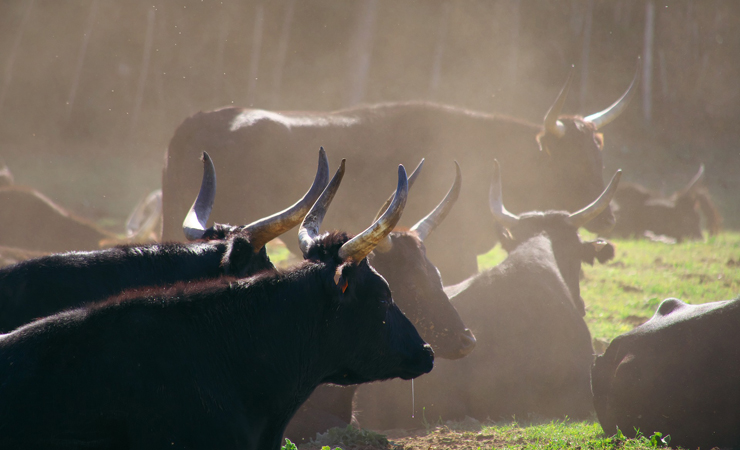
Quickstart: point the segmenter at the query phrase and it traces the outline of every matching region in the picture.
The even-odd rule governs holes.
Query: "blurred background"
[[[706,165],[706,182],[730,229],[740,227],[740,144],[740,2],[729,0],[573,0],[525,2],[518,0],[455,1],[409,0],[281,0],[263,1],[161,0],[119,2],[112,0],[2,0],[0,12],[0,158],[11,168],[17,184],[33,186],[64,206],[112,227],[120,226],[139,199],[160,186],[164,151],[177,126],[191,114],[228,105],[279,110],[335,110],[362,103],[421,99],[514,116],[540,124],[573,65],[576,77],[564,113],[588,115],[607,107],[626,90],[641,56],[643,77],[640,91],[621,118],[604,128],[606,174],[622,167],[627,181],[638,181],[669,194],[689,181],[702,162]]]

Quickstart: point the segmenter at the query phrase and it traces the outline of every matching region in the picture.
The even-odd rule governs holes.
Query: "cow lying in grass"
[[[610,235],[622,237],[640,237],[650,233],[659,236],[664,236],[679,242],[685,239],[702,240],[701,214],[703,214],[710,234],[714,235],[719,232],[722,219],[706,188],[699,184],[705,172],[703,164],[697,173],[687,186],[668,197],[663,197],[638,184],[627,184],[620,186],[615,196],[618,220]]]
[[[26,261],[0,269],[0,332],[6,332],[31,321],[57,312],[108,298],[129,289],[151,286],[162,286],[178,282],[217,278],[223,276],[245,277],[273,267],[263,247],[268,241],[298,225],[326,186],[329,178],[328,159],[321,149],[317,171],[313,184],[304,197],[287,209],[247,225],[241,227],[218,224],[206,229],[205,225],[214,201],[216,188],[216,174],[212,161],[206,153],[203,157],[204,169],[200,192],[183,224],[186,235],[195,242],[119,246],[111,249],[50,255]]]
[[[507,211],[502,204],[500,181],[496,164],[490,198],[494,218],[504,229],[502,240],[510,255],[502,263],[459,284],[445,289],[461,317],[477,336],[476,350],[460,361],[438,361],[434,372],[415,381],[415,410],[412,409],[411,385],[395,381],[359,387],[357,398],[358,420],[363,427],[382,429],[422,426],[424,420],[434,423],[439,419],[462,419],[468,416],[480,419],[508,419],[512,417],[585,418],[592,412],[590,373],[593,355],[590,333],[583,319],[583,302],[580,296],[579,275],[582,261],[593,262],[594,257],[603,262],[613,255],[599,243],[580,242],[577,229],[603,211],[613,196],[620,175],[619,171],[599,198],[585,208],[573,214],[565,212],[532,212],[517,216]]]
[[[394,303],[387,283],[367,264],[366,255],[389,233],[399,218],[406,198],[407,182],[402,166],[399,171],[397,196],[387,212],[367,230],[352,239],[342,232],[318,236],[320,224],[343,173],[343,166],[304,220],[298,235],[307,261],[286,272],[271,270],[244,280],[224,278],[136,292],[36,321],[0,337],[0,448],[213,449],[279,449],[283,430],[297,408],[320,383],[353,384],[394,377],[413,378],[431,370],[434,354]]]
[[[637,429],[646,435],[657,431],[671,436],[670,445],[688,448],[735,448],[740,446],[740,329],[740,298],[696,305],[687,304],[677,299],[665,299],[649,321],[613,340],[604,354],[596,358],[592,371],[594,404],[599,421],[607,434],[614,434],[618,427],[626,436],[634,436]]]

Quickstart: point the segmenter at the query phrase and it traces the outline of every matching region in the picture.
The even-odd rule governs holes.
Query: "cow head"
[[[519,215],[511,214],[503,205],[498,161],[494,161],[494,177],[489,194],[491,211],[496,222],[503,230],[501,238],[502,245],[509,253],[522,243],[539,235],[545,235],[550,240],[559,270],[569,288],[578,309],[585,315],[585,308],[580,297],[579,276],[582,261],[596,258],[607,261],[613,254],[613,247],[605,245],[605,242],[581,242],[577,229],[600,215],[608,206],[616,191],[622,170],[616,172],[610,183],[597,199],[581,210],[571,213],[562,211],[530,212]],[[593,256],[595,252],[602,251],[608,249],[604,257]]]
[[[342,341],[345,358],[340,363],[343,367],[338,374],[329,374],[324,381],[344,385],[397,377],[408,379],[414,378],[430,371],[433,365],[433,353],[430,346],[423,341],[412,324],[403,314],[394,302],[387,282],[369,265],[366,256],[389,234],[400,218],[406,200],[408,189],[406,173],[403,166],[399,166],[398,185],[394,200],[382,216],[363,232],[352,238],[344,233],[332,233],[319,235],[319,229],[327,208],[334,196],[344,173],[344,160],[339,170],[306,216],[299,230],[300,247],[306,260],[317,264],[332,299],[325,307],[327,312],[326,326],[349,327],[355,339]],[[333,355],[322,355],[328,359]]]
[[[325,152],[322,147],[319,152],[319,158],[317,172],[312,186],[298,202],[282,211],[243,226],[234,226],[226,224],[216,224],[206,229],[206,225],[215,200],[216,188],[216,173],[212,160],[206,152],[203,153],[204,172],[199,193],[183,223],[183,230],[189,241],[198,240],[212,242],[221,241],[227,246],[221,263],[226,275],[240,277],[273,267],[266,252],[265,244],[299,224],[328,183],[329,167]]]
[[[424,340],[430,344],[435,352],[435,356],[446,359],[457,359],[466,356],[474,349],[476,341],[471,331],[466,327],[444,292],[440,273],[427,257],[423,242],[447,216],[459,195],[462,178],[460,168],[456,162],[456,177],[452,187],[437,207],[408,231],[393,231],[374,251],[370,257],[370,262],[386,279],[391,287],[395,301],[406,316],[412,321]],[[419,170],[421,163],[408,179],[409,188],[412,184]]]
[[[602,150],[604,142],[602,134],[597,131],[618,117],[625,109],[636,92],[640,71],[640,63],[630,86],[622,97],[605,110],[585,117],[575,116],[563,116],[561,113],[573,76],[572,70],[558,97],[546,115],[544,121],[543,131],[538,134],[537,139],[541,149],[542,163],[548,166],[545,184],[553,197],[565,200],[564,209],[572,211],[587,203],[605,189],[602,176],[603,164]],[[588,223],[587,228],[594,232],[607,232],[615,225],[615,219],[611,210],[608,206],[603,212]]]

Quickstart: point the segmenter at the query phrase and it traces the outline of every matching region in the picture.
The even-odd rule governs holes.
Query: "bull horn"
[[[391,232],[400,219],[408,196],[408,180],[406,172],[403,166],[399,164],[397,189],[391,204],[381,217],[365,230],[350,240],[343,244],[338,253],[339,257],[344,261],[349,260],[359,262],[367,256],[376,246],[381,241]]]
[[[460,192],[462,179],[461,170],[459,164],[455,161],[456,174],[455,181],[445,197],[429,214],[414,225],[410,231],[416,231],[420,240],[424,241],[447,216],[457,200]]]
[[[518,216],[507,211],[502,202],[502,189],[501,184],[500,169],[498,161],[494,159],[494,164],[493,177],[489,192],[489,207],[494,219],[508,229],[511,228],[517,224],[519,220]]]
[[[573,77],[574,69],[571,69],[567,79],[557,98],[547,113],[544,119],[544,127],[547,132],[561,138],[565,135],[565,126],[558,119],[563,108]]]
[[[703,177],[704,173],[704,164],[702,163],[699,170],[695,176],[689,182],[686,187],[679,191],[678,196],[684,195],[688,193],[700,182]]]
[[[608,207],[617,189],[618,184],[622,174],[621,168],[615,174],[607,187],[598,198],[589,205],[582,209],[571,214],[568,218],[568,223],[577,228],[580,228],[596,217]]]
[[[422,158],[420,162],[408,178],[408,189],[410,190],[419,174],[422,167],[425,161],[425,158]],[[380,208],[373,221],[377,221],[387,209],[391,203],[395,195],[395,190],[388,198],[381,208]]]
[[[299,230],[298,236],[300,248],[305,258],[308,251],[319,234],[319,230],[327,209],[334,197],[345,172],[345,159],[342,159],[340,166],[331,180],[304,218]]]
[[[183,231],[186,237],[189,241],[200,239],[205,232],[207,222],[211,212],[215,198],[216,190],[216,174],[214,165],[209,155],[204,151],[201,159],[204,167],[202,181],[199,193],[185,218],[183,222]]]
[[[604,110],[600,112],[590,115],[584,118],[584,121],[590,122],[598,129],[611,122],[617,118],[627,107],[637,91],[637,85],[639,84],[641,68],[641,60],[638,59],[637,68],[632,81],[626,92],[613,104]]]
[[[312,186],[300,200],[291,206],[284,210],[246,225],[244,228],[249,233],[250,241],[256,253],[269,241],[298,225],[311,208],[314,203],[328,184],[329,166],[327,156],[322,146],[319,152],[318,166],[316,175]]]

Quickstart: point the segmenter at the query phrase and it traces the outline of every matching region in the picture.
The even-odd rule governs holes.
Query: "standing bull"
[[[433,347],[436,358],[449,359],[460,359],[474,350],[476,340],[471,331],[466,327],[444,292],[441,278],[437,269],[426,256],[424,241],[447,216],[458,197],[462,181],[460,169],[456,163],[456,177],[452,187],[438,206],[408,231],[394,231],[367,257],[371,264],[388,282],[396,302],[407,318],[413,323],[423,339]],[[305,442],[332,427],[344,427],[352,422],[353,412],[353,398],[356,386],[348,387],[325,385],[319,387],[297,413],[286,430],[286,437],[297,443]],[[409,188],[413,184],[421,164],[408,179]],[[392,199],[392,195],[375,218],[380,217]]]
[[[130,289],[148,286],[162,286],[178,282],[217,278],[223,276],[245,277],[273,267],[264,248],[268,241],[298,225],[328,183],[329,171],[327,158],[322,149],[319,154],[318,169],[312,186],[302,199],[289,208],[245,226],[216,225],[205,230],[206,222],[214,201],[216,184],[215,169],[207,152],[203,156],[204,169],[200,192],[183,224],[186,235],[195,242],[186,244],[174,243],[121,246],[109,249],[86,252],[73,252],[45,256],[0,269],[0,332],[6,332],[35,319],[89,303],[102,300]]]
[[[592,262],[596,258],[603,262],[613,255],[603,248],[603,243],[580,242],[577,230],[606,209],[615,191],[621,172],[617,173],[601,196],[587,207],[573,214],[555,211],[526,213],[518,216],[507,211],[501,200],[501,187],[497,164],[491,189],[490,207],[495,219],[504,229],[502,243],[510,254],[501,264],[446,290],[460,315],[477,336],[476,350],[460,361],[438,361],[434,372],[415,381],[415,411],[411,410],[411,388],[407,383],[393,382],[363,386],[358,391],[358,418],[363,427],[378,429],[421,426],[424,419],[434,422],[438,419],[461,419],[468,416],[481,420],[529,416],[585,418],[591,413],[590,368],[594,357],[590,334],[583,317],[583,302],[580,296],[579,275],[582,261]]]
[[[540,125],[511,118],[425,102],[389,103],[357,107],[333,112],[277,112],[229,107],[193,115],[179,126],[169,144],[163,176],[163,239],[179,239],[179,223],[197,187],[190,181],[198,169],[193,160],[204,148],[229,168],[223,178],[233,187],[213,210],[213,219],[224,222],[241,220],[244,215],[258,217],[266,214],[273,204],[294,195],[292,175],[309,163],[309,154],[295,150],[307,145],[321,145],[361,162],[360,170],[336,199],[342,214],[326,218],[339,229],[357,227],[366,216],[365,205],[382,202],[378,192],[366,189],[369,183],[391,182],[384,177],[393,161],[412,162],[426,156],[431,176],[420,188],[425,197],[411,205],[410,213],[417,217],[429,210],[442,192],[436,180],[444,176],[444,162],[457,159],[470,181],[457,204],[456,214],[439,227],[436,238],[426,243],[430,258],[437,264],[447,282],[457,282],[477,272],[476,254],[485,252],[495,244],[492,219],[478,213],[486,203],[488,171],[493,159],[497,158],[510,169],[503,183],[511,194],[510,204],[514,211],[555,208],[572,211],[596,197],[603,189],[602,135],[597,131],[621,114],[636,90],[637,74],[629,89],[617,102],[604,111],[584,117],[560,115],[570,84],[570,78]],[[589,224],[592,231],[607,231],[614,221],[610,208]],[[268,167],[276,170],[253,170],[258,167]],[[259,190],[262,196],[248,195]]]
[[[306,261],[286,272],[272,270],[248,279],[221,279],[174,286],[165,290],[142,291],[46,318],[0,336],[0,447],[21,449],[54,448],[220,449],[279,450],[283,430],[297,408],[320,383],[353,384],[394,377],[413,378],[432,370],[433,353],[393,302],[389,286],[367,263],[366,256],[391,230],[401,215],[407,194],[406,174],[400,166],[396,198],[385,214],[367,230],[351,239],[344,233],[318,235],[318,229],[343,173],[343,166],[306,217],[298,235]]]
[[[703,239],[699,209],[704,214],[710,234],[714,235],[720,231],[721,217],[704,187],[699,185],[704,173],[703,163],[698,172],[686,187],[665,198],[656,193],[650,191],[638,184],[627,184],[620,186],[615,196],[615,202],[618,206],[617,222],[610,235],[623,237],[642,236],[649,231],[656,235],[663,235],[680,242],[684,239]]]
[[[697,305],[689,305],[677,299],[670,298],[663,301],[649,321],[613,340],[604,354],[596,358],[592,371],[594,404],[599,421],[607,434],[615,433],[618,429],[628,436],[634,436],[637,429],[646,435],[658,432],[671,436],[670,444],[687,448],[740,448],[740,326],[740,298]]]

